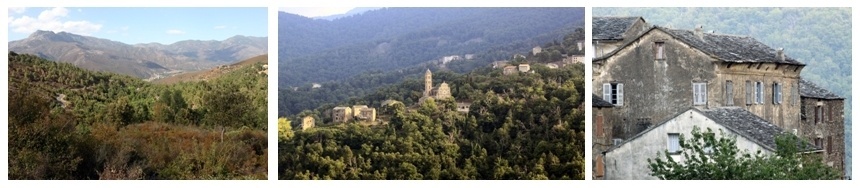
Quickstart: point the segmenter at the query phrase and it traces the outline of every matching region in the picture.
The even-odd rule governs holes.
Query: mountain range
[[[9,42],[9,50],[17,53],[30,54],[54,61],[70,63],[89,70],[112,72],[147,79],[161,78],[171,74],[201,70],[235,62],[267,53],[267,37],[235,36],[222,41],[210,40],[185,40],[166,45],[157,43],[130,44],[94,37],[84,36],[66,32],[37,31],[24,39]]]
[[[315,19],[280,11],[278,20],[279,36],[279,88],[286,88],[306,85],[311,83],[344,80],[359,74],[372,71],[395,71],[405,68],[412,67],[446,56],[472,54],[481,61],[488,61],[508,59],[515,53],[523,53],[533,47],[557,40],[583,25],[584,8],[382,8],[332,20]]]

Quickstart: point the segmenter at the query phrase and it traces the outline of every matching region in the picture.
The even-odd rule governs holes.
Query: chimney
[[[695,29],[695,35],[697,36],[702,40],[704,40],[703,35],[703,26],[701,25],[697,25]]]
[[[779,60],[780,61],[785,61],[785,56],[783,50],[783,48],[778,48],[777,51],[777,57]]]

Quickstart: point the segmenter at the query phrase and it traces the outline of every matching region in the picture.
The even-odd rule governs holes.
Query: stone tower
[[[432,74],[430,70],[428,68],[425,73],[424,78],[425,86],[424,97],[428,97],[431,96],[432,84]]]

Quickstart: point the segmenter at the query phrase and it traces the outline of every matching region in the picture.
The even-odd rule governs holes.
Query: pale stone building
[[[597,173],[595,177],[611,180],[656,179],[658,177],[651,176],[647,161],[648,159],[665,158],[664,151],[668,151],[673,159],[682,163],[686,160],[682,155],[679,143],[682,133],[686,139],[692,138],[691,133],[694,127],[698,127],[702,133],[711,128],[717,138],[724,136],[735,137],[736,145],[742,152],[753,153],[760,151],[766,155],[775,154],[777,145],[775,139],[779,134],[790,134],[779,127],[740,107],[721,107],[704,110],[693,108],[678,114],[667,120],[642,132],[623,142],[613,146],[602,153],[602,157],[598,157],[597,165],[600,170],[606,170],[603,174]],[[808,153],[818,153],[822,152],[821,148],[813,146],[807,142],[801,142],[799,152]]]
[[[351,108],[350,107],[346,107],[338,106],[339,107],[335,107],[332,111],[332,116],[333,122],[338,123],[344,123],[348,122],[353,119],[353,115],[354,115]]]
[[[302,130],[306,130],[315,126],[315,121],[313,117],[311,116],[305,116],[302,120]]]

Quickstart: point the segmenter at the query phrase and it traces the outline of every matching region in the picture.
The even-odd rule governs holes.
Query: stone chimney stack
[[[695,35],[699,37],[702,40],[704,40],[703,33],[703,26],[701,25],[697,25],[695,29]]]
[[[785,61],[785,57],[784,53],[783,48],[778,48],[777,51],[777,58],[781,61]]]

